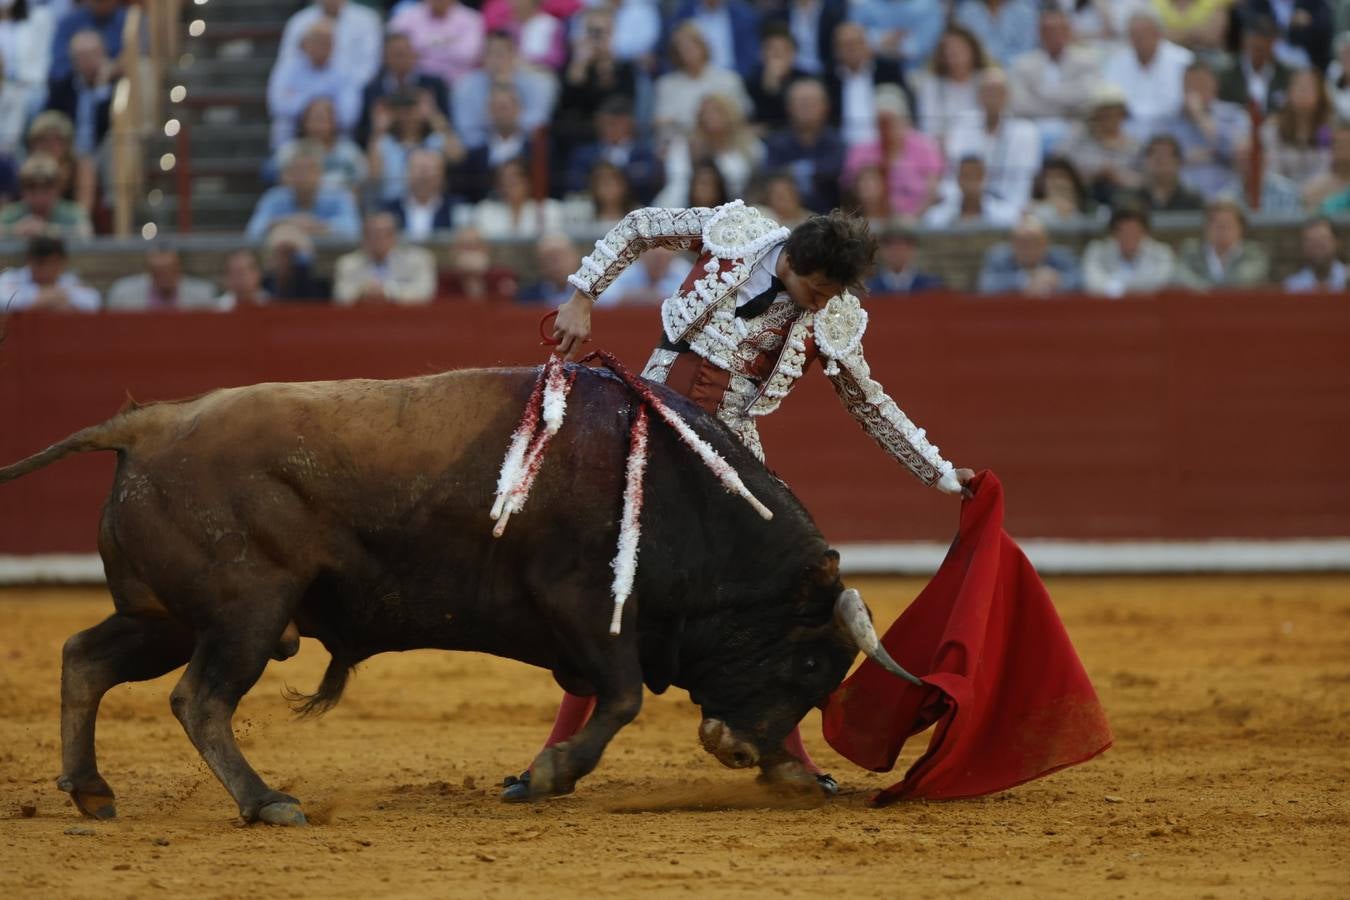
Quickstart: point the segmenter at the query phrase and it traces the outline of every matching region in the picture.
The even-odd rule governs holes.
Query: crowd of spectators
[[[267,88],[273,152],[246,235],[262,248],[262,259],[233,259],[219,307],[328,289],[339,302],[425,302],[454,288],[479,297],[555,303],[568,292],[563,272],[580,258],[571,235],[599,233],[639,205],[715,205],[740,196],[788,224],[841,205],[869,217],[885,239],[872,290],[899,293],[939,288],[940,280],[922,270],[917,227],[1007,229],[1007,241],[989,250],[978,279],[979,291],[1044,295],[1071,290],[1111,297],[1178,286],[1203,290],[1269,283],[1268,253],[1244,235],[1252,210],[1303,215],[1308,266],[1288,287],[1338,287],[1343,278],[1331,218],[1350,210],[1350,29],[1350,0],[483,0],[470,5],[456,0],[316,0],[289,18]],[[0,27],[0,51],[29,111],[48,108],[29,125],[15,201],[0,210],[0,227],[19,236],[88,234],[91,209],[81,198],[79,167],[106,129],[106,91],[115,78],[116,0],[84,0],[53,27],[47,78],[22,82]],[[522,285],[482,261],[443,268],[414,246],[438,232],[453,233],[453,259],[474,259],[474,246],[507,239],[536,245],[538,282]],[[648,302],[678,281],[679,259],[660,253],[618,284],[606,301]],[[1154,218],[1176,213],[1203,217],[1203,234],[1175,252],[1151,235]],[[361,240],[361,249],[340,261],[331,286],[313,272],[314,239]],[[1106,233],[1079,255],[1055,244],[1051,235],[1062,226],[1094,227]],[[148,306],[161,305],[167,293],[149,273]],[[49,7],[11,0],[31,20]],[[8,133],[4,94],[0,96],[0,137]]]

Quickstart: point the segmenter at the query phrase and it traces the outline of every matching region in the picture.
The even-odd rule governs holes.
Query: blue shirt
[[[945,25],[945,12],[939,0],[863,0],[854,5],[851,18],[864,26],[875,47],[879,49],[886,34],[893,31],[902,31],[906,35],[900,44],[900,58],[910,67],[926,63],[937,44]]]
[[[357,207],[350,193],[344,190],[321,186],[310,208],[301,208],[292,189],[286,186],[277,186],[266,191],[259,200],[246,228],[246,235],[250,241],[261,241],[276,222],[298,214],[309,214],[324,223],[333,237],[354,241],[359,237],[361,225]]]
[[[964,26],[974,33],[987,52],[1003,66],[1008,66],[1016,55],[1038,48],[1038,15],[1035,5],[1027,0],[1006,0],[996,15],[983,0],[965,0],[956,10],[953,21]]]
[[[61,19],[57,25],[53,37],[50,66],[48,76],[52,79],[62,79],[71,72],[72,65],[69,53],[69,44],[72,37],[79,32],[89,30],[99,33],[103,40],[107,55],[111,59],[117,59],[122,48],[122,35],[127,9],[120,6],[110,16],[102,20],[96,19],[85,7],[77,7]]]

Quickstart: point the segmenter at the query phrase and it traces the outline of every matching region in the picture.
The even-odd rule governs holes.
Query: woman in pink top
[[[919,216],[937,200],[937,186],[944,170],[943,155],[936,141],[912,127],[908,106],[902,91],[896,85],[883,85],[876,89],[875,105],[878,121],[879,141],[855,145],[849,151],[844,165],[843,182],[846,188],[852,188],[860,171],[868,167],[879,167],[887,173],[891,215]]]

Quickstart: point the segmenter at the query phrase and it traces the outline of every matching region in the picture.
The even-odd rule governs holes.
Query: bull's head
[[[821,706],[842,681],[859,650],[891,673],[914,684],[922,683],[894,660],[881,645],[868,610],[857,590],[844,588],[838,573],[838,554],[830,550],[797,587],[790,620],[781,624],[775,611],[767,609],[739,633],[725,636],[726,652],[691,695],[704,711],[699,737],[704,747],[726,766],[737,768],[759,765],[772,778],[794,780],[806,778],[805,769],[781,747],[784,738],[813,706]]]

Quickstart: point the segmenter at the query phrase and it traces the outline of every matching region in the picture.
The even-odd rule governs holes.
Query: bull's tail
[[[6,467],[0,467],[0,483],[11,481],[51,464],[69,455],[94,450],[125,450],[131,439],[131,432],[126,426],[128,414],[123,413],[103,423],[83,429],[39,452]]]
[[[340,651],[330,647],[331,659],[316,691],[312,694],[306,694],[289,687],[283,688],[283,695],[290,704],[293,712],[301,718],[322,715],[336,706],[355,667],[355,661]]]

